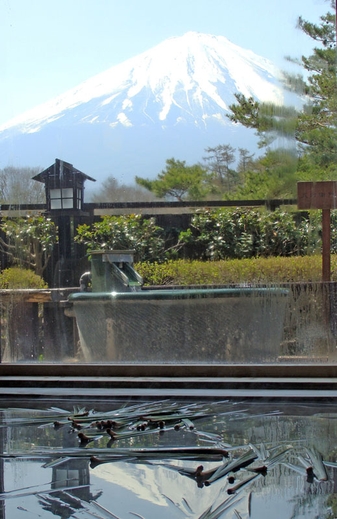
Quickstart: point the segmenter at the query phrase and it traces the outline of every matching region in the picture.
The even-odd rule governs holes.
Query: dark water
[[[266,401],[252,399],[202,402],[191,399],[187,401],[134,401],[110,400],[86,401],[85,408],[90,415],[75,417],[76,422],[68,419],[84,412],[84,405],[71,402],[23,402],[1,409],[1,518],[20,518],[39,517],[124,519],[134,517],[146,519],[169,518],[230,519],[249,518],[332,518],[337,516],[337,462],[337,412],[333,400],[327,403],[311,400],[286,402],[281,399]],[[113,440],[106,429],[108,419],[118,424],[108,424],[116,436]],[[83,433],[90,441],[81,443],[78,433]],[[224,470],[226,463],[231,464],[232,470]],[[219,466],[225,474],[214,472]]]

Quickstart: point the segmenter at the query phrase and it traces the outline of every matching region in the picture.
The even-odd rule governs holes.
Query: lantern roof
[[[97,180],[75,168],[72,164],[59,159],[55,159],[55,163],[50,166],[46,169],[33,177],[31,179],[44,183],[48,183],[48,179],[54,178],[54,179],[58,178],[61,183],[63,178],[68,178],[71,176],[76,176],[77,179],[81,179],[83,182],[86,180],[96,181]]]

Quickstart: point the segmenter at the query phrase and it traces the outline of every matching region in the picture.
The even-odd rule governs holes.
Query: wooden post
[[[330,210],[337,207],[337,181],[320,181],[316,182],[298,182],[297,186],[298,196],[298,209],[322,209],[322,279],[323,283],[329,283],[331,279],[331,257],[330,253],[331,241],[331,231]],[[331,293],[328,285],[323,285],[324,293],[325,317],[327,325],[331,320]]]
[[[297,186],[298,196],[298,209],[322,209],[322,282],[329,282],[331,278],[331,257],[330,259],[331,234],[330,209],[337,209],[337,181],[320,181],[316,182],[298,182]]]

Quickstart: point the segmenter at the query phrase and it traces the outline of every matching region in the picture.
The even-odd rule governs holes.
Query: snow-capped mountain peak
[[[234,101],[233,93],[237,92],[262,100],[282,103],[283,97],[282,90],[277,82],[280,75],[272,63],[249,50],[243,49],[222,36],[215,36],[193,32],[189,32],[182,36],[169,38],[152,49],[107,70],[89,79],[78,86],[14,119],[0,127],[0,131],[15,127],[21,132],[26,133],[37,132],[44,126],[56,121],[69,123],[69,116],[71,112],[76,116],[76,123],[107,123],[114,127],[121,125],[128,127],[134,125],[141,114],[145,123],[159,120],[163,125],[167,124],[169,117],[174,124],[188,120],[194,120],[195,124],[206,123],[209,118],[217,118],[228,110],[228,105]]]
[[[125,183],[133,180],[136,175],[154,176],[161,171],[167,158],[172,157],[195,163],[201,160],[207,147],[225,142],[252,151],[256,150],[256,138],[253,132],[231,122],[226,115],[229,105],[235,102],[235,93],[278,104],[283,103],[283,92],[280,80],[280,73],[270,61],[236,45],[224,37],[193,32],[189,32],[182,36],[169,38],[153,48],[103,72],[92,77],[61,95],[15,118],[0,127],[0,168],[8,165],[37,166],[48,167],[58,156],[99,180],[111,175]]]

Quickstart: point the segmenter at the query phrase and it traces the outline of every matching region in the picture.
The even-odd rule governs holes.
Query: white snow
[[[104,121],[107,116],[107,106],[109,111],[108,122],[112,127],[118,123],[128,127],[133,125],[132,114],[137,111],[137,107],[142,106],[141,111],[151,118],[154,118],[153,110],[149,116],[148,107],[144,108],[145,98],[157,107],[157,118],[162,122],[166,120],[172,109],[179,107],[194,119],[206,121],[208,117],[217,117],[228,110],[228,105],[235,101],[233,95],[236,91],[263,101],[269,101],[279,104],[283,102],[282,88],[277,84],[281,74],[268,60],[234,44],[222,36],[215,36],[193,32],[189,32],[182,36],[170,38],[146,52],[128,60],[93,77],[78,86],[51,100],[9,121],[0,127],[0,131],[15,127],[21,132],[36,132],[52,121],[57,121],[65,114],[75,113],[78,120],[89,122],[100,122],[100,113],[104,108]]]
[[[117,116],[117,120],[124,126],[129,127],[133,126],[132,125],[131,121],[129,120],[125,114],[126,113],[119,113]]]
[[[132,102],[130,99],[125,99],[122,104],[123,111],[124,110],[128,108],[132,108],[133,103]]]

